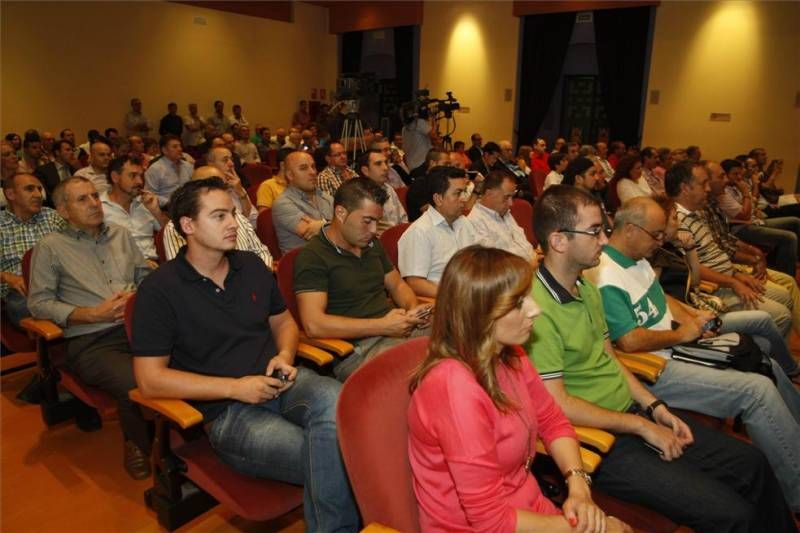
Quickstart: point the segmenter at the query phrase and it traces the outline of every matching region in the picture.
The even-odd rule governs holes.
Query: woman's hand
[[[607,518],[605,514],[592,500],[589,488],[583,479],[573,475],[567,482],[569,489],[569,495],[562,507],[565,518],[576,533],[602,533],[607,531]]]

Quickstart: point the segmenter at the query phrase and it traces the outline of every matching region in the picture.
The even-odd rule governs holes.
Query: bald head
[[[224,178],[221,174],[220,170],[215,167],[210,165],[205,165],[207,166],[202,166],[195,169],[192,175],[191,180],[199,180],[208,178],[213,177],[217,177]]]
[[[616,213],[614,219],[614,230],[609,240],[610,245],[627,257],[636,261],[649,257],[663,244],[667,229],[667,220],[665,212],[656,201],[648,197],[638,197],[625,202]]]
[[[634,224],[643,225],[656,211],[664,214],[657,202],[650,197],[642,196],[630,199],[619,208],[614,217],[614,230],[624,227],[627,224]]]
[[[111,149],[108,144],[101,142],[94,142],[90,148],[90,159],[92,167],[96,170],[105,171],[108,167],[111,160]]]

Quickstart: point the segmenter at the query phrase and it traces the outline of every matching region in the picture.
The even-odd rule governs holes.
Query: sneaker
[[[125,441],[124,448],[124,467],[130,477],[136,480],[146,479],[151,475],[150,460],[149,456],[145,455],[132,441]]]

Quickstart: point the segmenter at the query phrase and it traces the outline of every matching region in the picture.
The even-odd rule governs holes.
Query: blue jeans
[[[791,354],[785,338],[780,333],[768,312],[757,310],[727,312],[721,315],[722,323],[719,333],[735,332],[746,333],[752,336],[763,352],[773,358],[780,366],[786,375],[791,377],[800,374],[800,367]]]
[[[761,244],[770,246],[773,250],[770,255],[774,258],[770,266],[793,277],[796,273],[796,265],[798,257],[798,237],[800,233],[800,218],[794,217],[780,217],[767,219],[765,225],[745,224],[732,226],[732,231],[736,236],[749,243],[755,245]]]
[[[304,486],[304,517],[307,532],[358,532],[360,520],[338,447],[336,428],[336,404],[341,385],[334,379],[320,376],[300,367],[295,384],[276,399],[259,404],[233,403],[214,420],[208,432],[211,444],[224,461],[243,474],[267,478]]]
[[[695,439],[680,458],[667,462],[645,445],[643,439],[631,434],[617,434],[615,444],[604,458],[594,476],[593,488],[624,500],[648,507],[680,524],[691,527],[698,533],[749,532],[788,532],[795,531],[792,519],[781,494],[780,488],[762,453],[750,445],[706,427],[690,419],[686,419]]]
[[[3,300],[3,309],[7,317],[15,326],[19,327],[21,320],[31,316],[31,314],[27,306],[27,300],[25,296],[23,296],[11,288]]]
[[[774,361],[770,360],[777,380],[777,386],[768,378],[760,374],[741,372],[731,369],[721,370],[671,359],[656,384],[649,386],[652,393],[672,406],[690,410],[720,418],[734,417],[740,415],[753,442],[767,457],[780,484],[787,502],[794,512],[800,512],[800,394]]]

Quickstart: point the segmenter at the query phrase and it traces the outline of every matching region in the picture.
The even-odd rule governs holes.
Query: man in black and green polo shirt
[[[596,287],[581,277],[582,271],[598,264],[603,245],[607,243],[599,202],[587,192],[568,185],[557,185],[547,189],[536,203],[534,229],[546,256],[534,279],[533,297],[541,309],[527,350],[549,391],[572,423],[604,429],[615,434],[616,440],[594,476],[594,486],[607,494],[651,508],[677,522],[699,531],[731,531],[738,530],[791,531],[792,521],[779,486],[763,454],[753,447],[723,434],[677,417],[618,362],[611,344],[600,295]]]
[[[297,295],[298,307],[305,332],[311,337],[318,337],[354,339],[355,352],[334,366],[334,375],[343,382],[361,363],[409,337],[418,335],[427,329],[430,305],[418,304],[416,297],[389,260],[380,242],[376,237],[377,225],[383,214],[383,205],[387,198],[385,190],[368,178],[354,178],[341,185],[334,196],[334,215],[332,221],[298,253],[294,268],[294,289]]]

